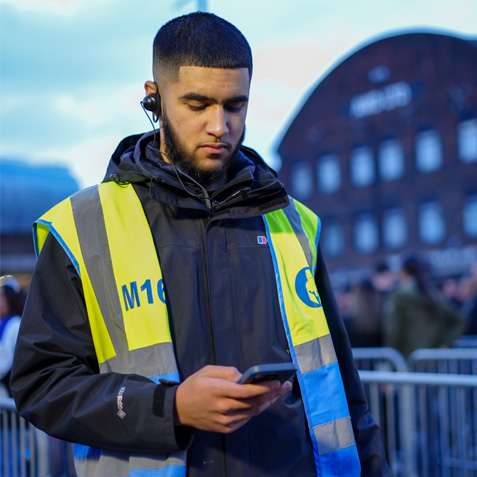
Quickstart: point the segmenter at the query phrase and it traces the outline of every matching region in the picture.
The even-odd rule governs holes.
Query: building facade
[[[463,274],[477,259],[477,41],[431,32],[412,32],[380,39],[355,52],[330,72],[316,87],[285,133],[277,149],[282,161],[280,177],[291,194],[314,210],[322,219],[321,243],[334,280],[344,280],[370,269],[379,261],[396,262],[404,253],[419,253],[427,258],[438,275]]]

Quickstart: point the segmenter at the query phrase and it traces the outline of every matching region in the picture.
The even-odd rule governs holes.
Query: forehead
[[[248,95],[250,87],[250,83],[249,72],[247,68],[226,69],[224,68],[213,68],[194,66],[180,66],[178,74],[178,80],[169,85],[179,94],[186,94],[191,92],[200,94],[218,99],[243,95]]]

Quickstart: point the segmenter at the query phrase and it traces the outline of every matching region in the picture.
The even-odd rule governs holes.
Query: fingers
[[[253,417],[261,413],[271,405],[281,396],[291,389],[291,383],[287,382],[281,385],[278,381],[270,381],[254,384],[237,384],[237,380],[241,375],[234,367],[206,366],[180,384],[177,389],[175,396],[175,407],[178,424],[186,425],[209,431],[227,433],[232,432],[242,426]]]
[[[232,382],[236,382],[240,378],[241,374],[235,367],[221,366],[211,365],[207,365],[198,371],[195,375],[205,377],[222,379],[227,380]]]
[[[264,388],[271,389],[267,392],[258,394],[256,389],[252,390],[253,397],[243,400],[232,400],[233,407],[228,410],[223,409],[223,429],[219,432],[226,433],[233,432],[248,422],[249,420],[265,411],[267,409],[282,396],[287,393],[292,389],[292,383],[287,381],[281,385],[277,380],[273,384],[270,382],[260,388]],[[242,386],[249,386],[253,388],[258,388],[258,384],[241,385]]]

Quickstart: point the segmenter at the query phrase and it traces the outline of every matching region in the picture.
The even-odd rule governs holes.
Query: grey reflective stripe
[[[337,361],[337,359],[332,341],[331,335],[328,334],[308,342],[294,346],[295,352],[300,370],[302,374],[322,367]]]
[[[183,472],[178,469],[177,476],[185,476],[186,472],[186,451],[176,453],[173,455],[161,454],[156,454],[148,456],[147,454],[137,454],[122,452],[116,452],[102,449],[99,458],[88,459],[83,457],[75,458],[75,467],[78,477],[102,477],[114,475],[121,476],[129,476],[131,471],[140,470],[159,470],[168,467],[167,476],[175,475],[169,471],[171,465],[176,466],[183,469]],[[160,475],[158,472],[153,475]]]
[[[350,417],[347,417],[323,424],[317,426],[313,429],[318,443],[318,449],[319,455],[323,455],[345,448],[355,445],[355,441]]]
[[[173,344],[170,342],[165,342],[146,347],[128,351],[128,367],[127,372],[139,374],[149,378],[177,372]],[[107,372],[126,372],[122,367],[122,359],[116,356],[99,365],[102,373]]]
[[[113,346],[117,354],[119,350],[128,349],[126,337],[120,330],[124,329],[124,325],[119,296],[117,291],[107,235],[98,187],[96,186],[88,189],[83,193],[71,198],[72,209],[77,231],[78,238],[84,261],[105,324]],[[122,362],[119,369],[127,368],[127,363]],[[119,322],[119,328],[113,321]],[[120,359],[124,360],[126,356],[122,356]],[[114,312],[114,321],[111,315]]]
[[[289,222],[292,227],[295,234],[301,245],[306,257],[306,259],[311,270],[313,270],[313,256],[312,251],[310,247],[309,240],[305,233],[301,222],[301,218],[294,201],[291,197],[290,199],[290,203],[286,208],[282,209],[286,216]]]

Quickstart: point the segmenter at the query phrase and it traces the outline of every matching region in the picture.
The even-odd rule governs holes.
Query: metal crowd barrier
[[[408,371],[408,365],[402,354],[394,348],[386,347],[381,347],[377,348],[353,348],[352,350],[353,356],[357,369],[361,370],[392,371],[398,371],[403,372]]]
[[[477,348],[477,335],[463,335],[456,339],[452,346],[454,348]]]
[[[386,348],[353,348],[353,355],[367,395],[371,412],[380,425],[387,455],[394,477],[477,477],[477,349],[426,349],[414,351],[407,361],[397,350]]]
[[[408,359],[409,369],[412,371],[423,372],[462,374],[477,375],[477,349],[467,348],[448,348],[444,349],[440,348],[438,349],[420,349],[412,352]]]
[[[359,373],[367,394],[371,411],[381,427],[389,464],[395,477],[477,477],[477,376],[431,373],[367,371],[363,370]]]
[[[71,445],[53,438],[36,428],[18,415],[13,399],[0,398],[0,477],[71,477],[75,476],[71,455],[72,449]]]
[[[28,476],[35,477],[39,475],[49,476],[48,464],[45,451],[46,447],[46,435],[42,433],[31,425],[17,414],[13,399],[0,398],[0,422],[1,444],[0,467],[1,475],[7,477],[21,477]]]

